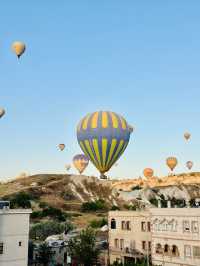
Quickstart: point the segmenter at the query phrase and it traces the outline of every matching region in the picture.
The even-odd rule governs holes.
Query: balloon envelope
[[[26,47],[24,43],[22,42],[17,41],[12,44],[12,48],[13,52],[17,55],[18,59],[25,51]]]
[[[69,171],[71,169],[71,165],[70,164],[66,164],[65,167],[66,171]]]
[[[184,134],[184,138],[187,140],[189,140],[191,136],[192,135],[188,132],[185,132]]]
[[[65,148],[65,144],[59,144],[58,146],[61,151],[63,151]]]
[[[119,158],[125,150],[129,142],[131,131],[128,124],[125,119],[121,116],[113,112],[105,111],[100,111],[89,114],[82,119],[79,124],[77,128],[77,136],[78,142],[85,155],[89,157],[91,161],[100,172],[102,175],[109,170],[112,166]]]
[[[147,178],[151,178],[152,177],[154,173],[153,169],[149,168],[145,168],[143,172],[144,176]]]
[[[178,163],[178,161],[176,157],[168,157],[166,160],[167,167],[168,166],[171,170],[172,172],[177,165]]]
[[[0,118],[4,116],[5,112],[6,111],[2,108],[0,108]]]
[[[188,161],[187,163],[186,161],[186,165],[189,170],[191,170],[193,166],[193,162],[192,161]]]
[[[73,161],[73,163],[75,167],[79,172],[80,174],[85,170],[89,163],[89,161],[88,157],[83,154],[76,154],[78,155],[74,156]]]

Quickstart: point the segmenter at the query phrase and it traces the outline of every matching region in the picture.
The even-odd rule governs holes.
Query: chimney
[[[161,205],[161,201],[162,200],[158,199],[158,208],[159,208],[163,207]]]
[[[169,199],[167,202],[167,208],[171,208],[171,201]]]

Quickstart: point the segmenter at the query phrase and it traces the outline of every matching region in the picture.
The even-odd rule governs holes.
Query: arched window
[[[156,244],[156,248],[155,253],[160,254],[164,253],[163,252],[163,250],[161,244]]]
[[[170,250],[169,245],[167,244],[165,244],[164,249],[164,253],[165,253],[169,254]]]
[[[115,219],[111,219],[111,229],[116,229],[116,223]]]
[[[172,256],[174,256],[178,257],[179,255],[178,247],[176,245],[172,245],[172,249],[171,253],[172,251]]]

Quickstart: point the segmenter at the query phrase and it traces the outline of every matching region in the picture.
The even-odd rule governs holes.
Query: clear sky
[[[0,105],[6,109],[6,116],[0,120],[0,178],[12,177],[22,172],[34,173],[63,173],[65,164],[70,163],[74,154],[81,152],[76,140],[76,125],[86,113],[98,110],[111,110],[123,115],[136,129],[131,138],[130,144],[119,161],[119,166],[112,169],[108,175],[115,177],[135,177],[142,174],[143,167],[154,167],[156,175],[164,175],[169,172],[165,165],[165,157],[172,155],[177,156],[179,160],[178,172],[185,172],[185,161],[191,160],[195,162],[194,171],[200,170],[200,39],[199,31],[200,27],[200,1],[176,0],[163,1],[155,0],[132,1],[106,0],[97,1],[81,0],[70,1],[62,0],[26,1],[28,0],[14,1],[8,0],[1,3],[0,18]],[[27,44],[27,51],[19,61],[10,50],[11,43],[19,39]],[[192,133],[192,139],[188,144],[183,140],[183,133],[187,130]],[[58,152],[57,143],[66,143],[66,151]],[[96,169],[91,165],[85,173],[98,175]]]

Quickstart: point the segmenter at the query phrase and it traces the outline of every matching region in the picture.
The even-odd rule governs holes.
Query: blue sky
[[[86,113],[98,110],[111,110],[123,115],[136,129],[131,138],[130,144],[119,162],[119,166],[112,169],[108,175],[115,177],[135,177],[142,174],[143,167],[154,167],[156,175],[164,175],[168,173],[165,163],[165,158],[170,155],[176,155],[180,161],[176,172],[185,172],[185,162],[192,159],[195,163],[194,170],[198,171],[200,166],[200,125],[199,121],[200,113],[199,101],[200,97],[200,39],[199,35],[200,21],[200,2],[183,0],[155,1],[122,1],[110,0],[94,1],[90,0],[60,1],[8,1],[1,2],[0,15],[0,105],[6,109],[6,115],[0,122],[0,178],[13,177],[24,171],[32,174],[39,173],[64,173],[64,164],[70,163],[74,154],[80,152],[76,139],[75,129],[78,122]],[[26,42],[27,50],[19,61],[10,50],[11,42],[19,40]],[[186,144],[183,139],[183,134],[187,129],[192,133],[192,140]],[[62,153],[58,151],[56,145],[61,142],[66,143],[66,150]],[[98,175],[96,169],[91,165],[85,173]]]

